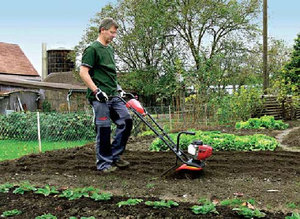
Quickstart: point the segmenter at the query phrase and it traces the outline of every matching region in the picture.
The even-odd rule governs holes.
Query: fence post
[[[39,150],[40,154],[42,151],[41,141],[40,128],[40,119],[39,112],[37,112],[37,121],[38,135]]]
[[[170,132],[172,129],[172,122],[171,111],[171,107],[169,104],[169,118],[170,128]]]

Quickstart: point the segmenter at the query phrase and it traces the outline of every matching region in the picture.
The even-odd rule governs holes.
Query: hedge
[[[63,140],[85,140],[94,139],[95,135],[95,130],[93,122],[93,116],[85,113],[40,113],[40,122],[41,138],[44,140],[56,141]],[[0,139],[32,140],[36,140],[38,138],[37,129],[37,114],[29,112],[25,113],[21,112],[17,112],[7,115],[0,115]]]

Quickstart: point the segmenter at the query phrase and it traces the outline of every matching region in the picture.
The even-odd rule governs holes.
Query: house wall
[[[5,95],[2,96],[0,100],[0,114],[5,114],[7,110],[21,111],[21,107],[26,111],[35,111],[38,109],[39,103],[39,94],[35,92],[27,91],[19,91],[17,92],[9,93]],[[21,103],[20,107],[19,99]]]
[[[68,95],[68,91],[63,91],[45,90],[45,100],[43,101],[47,101],[49,104],[50,102],[51,110],[62,112],[66,112],[70,111],[72,112],[81,111],[85,111],[90,109],[90,105],[87,100],[86,97],[86,93],[84,92],[72,92],[70,96],[69,97],[69,104],[67,100]]]

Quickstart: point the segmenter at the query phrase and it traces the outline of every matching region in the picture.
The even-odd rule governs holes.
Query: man
[[[87,97],[93,108],[95,117],[95,123],[97,135],[96,140],[96,154],[97,160],[96,164],[97,168],[101,173],[106,172],[111,172],[116,171],[117,167],[122,168],[129,166],[129,162],[124,160],[120,157],[124,150],[132,128],[132,119],[124,103],[116,96],[124,93],[117,83],[117,76],[113,48],[109,45],[116,36],[118,27],[117,23],[111,18],[106,18],[101,21],[99,28],[99,35],[96,41],[86,48],[83,54],[81,67],[80,68],[80,76],[88,88]],[[111,135],[111,119],[117,126],[115,138],[111,144],[110,139]]]

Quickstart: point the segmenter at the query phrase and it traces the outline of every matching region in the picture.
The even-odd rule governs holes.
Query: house
[[[38,73],[29,60],[25,55],[21,48],[16,44],[12,44],[8,43],[0,42],[0,77],[4,77],[12,81],[20,80],[29,81],[41,81],[41,78]],[[12,83],[9,84],[0,82],[0,114],[4,113],[11,110],[15,111],[26,110],[36,110],[38,106],[39,88],[30,88]]]
[[[25,55],[19,46],[20,45],[1,42],[0,43],[0,75],[4,75],[13,78],[28,80],[33,81],[41,81],[41,78],[38,73],[29,60]],[[4,85],[0,84],[0,91],[14,90],[19,89],[26,89],[28,88],[23,88],[11,86]]]

